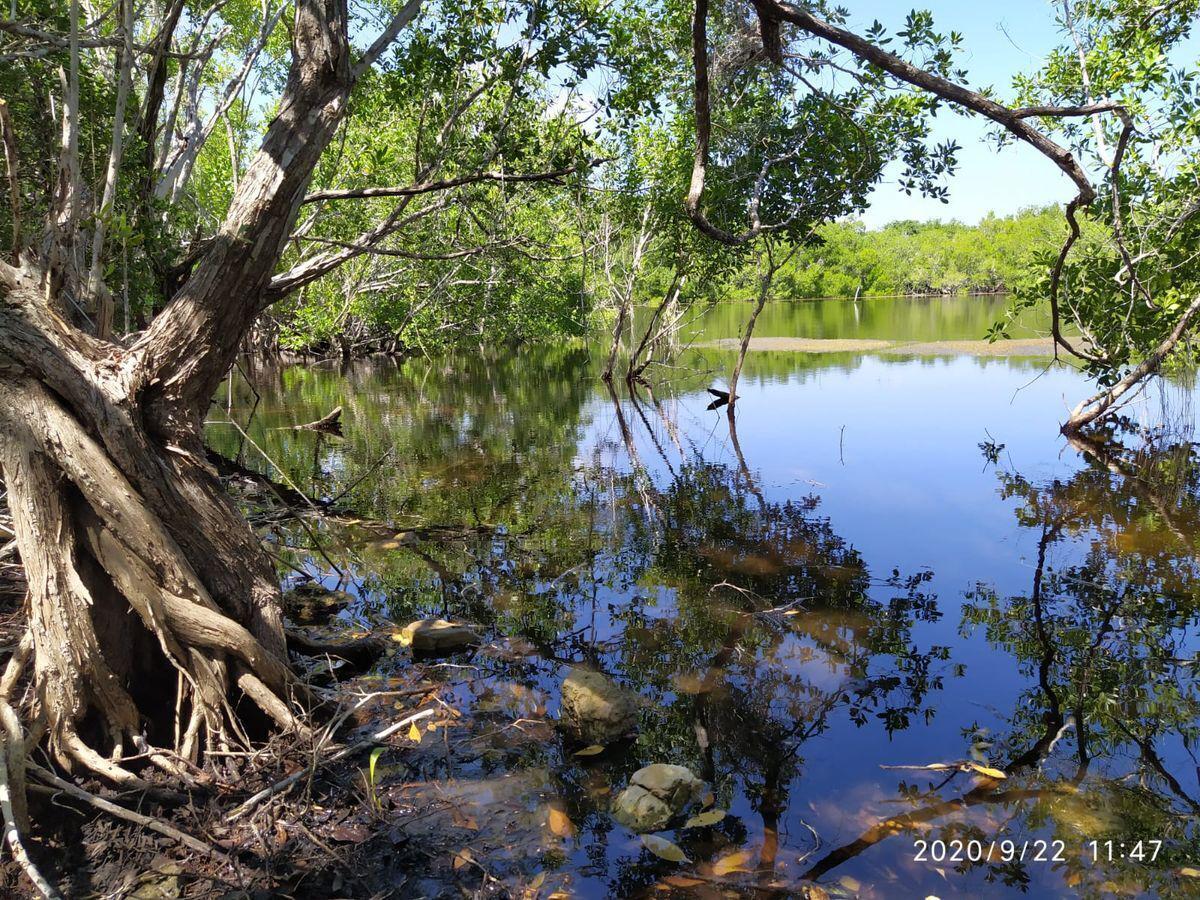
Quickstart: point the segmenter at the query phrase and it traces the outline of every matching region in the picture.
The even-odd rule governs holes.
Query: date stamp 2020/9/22
[[[1066,862],[1069,850],[1064,840],[995,838],[990,840],[965,839],[941,840],[914,840],[913,845],[913,861],[918,862],[939,863],[976,862]],[[1161,852],[1164,842],[1158,838],[1125,842],[1092,840],[1084,842],[1082,849],[1086,858],[1090,858],[1092,862],[1110,862],[1120,860],[1153,863]]]

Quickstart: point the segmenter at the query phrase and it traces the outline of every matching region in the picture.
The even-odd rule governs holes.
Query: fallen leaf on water
[[[713,874],[719,876],[733,873],[750,871],[745,867],[753,857],[752,851],[742,850],[723,856],[713,864]]]
[[[586,757],[598,755],[604,752],[605,746],[596,744],[585,747],[571,754],[576,757]]]
[[[690,818],[684,824],[683,828],[693,828],[711,826],[723,820],[726,815],[726,811],[719,809],[711,809]]]
[[[642,835],[641,840],[643,845],[655,855],[663,859],[674,862],[691,862],[681,848],[667,839],[652,835]]]
[[[570,895],[564,891],[560,890],[549,895],[548,900],[570,900]]]
[[[973,763],[965,764],[968,768],[977,773],[997,780],[1002,780],[1007,778],[1007,774],[998,769]]]
[[[701,806],[705,808],[712,806],[715,802],[716,798],[712,791],[707,791],[701,798]]]
[[[839,884],[850,892],[856,893],[861,890],[861,883],[856,879],[851,876],[842,876],[838,881]]]
[[[453,868],[457,870],[474,861],[473,857],[469,849],[464,848],[456,853],[453,862]]]
[[[422,733],[416,722],[411,724],[407,735],[409,739],[416,743],[420,743],[422,738]]]
[[[566,813],[557,807],[551,806],[549,810],[549,826],[551,831],[556,835],[564,838],[573,836],[575,829],[574,825]]]

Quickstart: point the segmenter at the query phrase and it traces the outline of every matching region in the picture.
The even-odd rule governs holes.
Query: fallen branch
[[[228,856],[196,838],[158,819],[133,811],[104,799],[57,776],[36,764],[30,763],[28,767],[30,772],[46,783],[113,816],[149,829],[168,837],[191,849],[209,856],[224,864],[234,867],[234,862]]]
[[[342,406],[338,406],[327,414],[319,419],[312,422],[293,426],[292,431],[308,430],[331,434],[342,435],[341,420]]]

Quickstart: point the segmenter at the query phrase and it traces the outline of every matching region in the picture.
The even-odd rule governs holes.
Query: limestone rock
[[[599,672],[576,667],[565,679],[561,688],[561,712],[563,724],[588,743],[607,744],[628,736],[637,731],[639,714],[638,697]]]
[[[667,764],[653,764],[635,772],[628,787],[615,799],[612,812],[616,820],[638,834],[662,830],[673,817],[681,813],[700,796],[704,784],[686,767]]]
[[[472,628],[464,624],[451,622],[441,619],[422,619],[410,623],[400,632],[403,643],[410,644],[414,650],[427,653],[446,653],[481,644],[481,639]]]

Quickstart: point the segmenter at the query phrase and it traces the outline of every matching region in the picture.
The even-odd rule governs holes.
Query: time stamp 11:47
[[[1023,839],[954,840],[914,840],[914,861],[937,863],[1000,861],[1065,862],[1068,857],[1068,848],[1065,840]],[[1096,862],[1109,862],[1123,860],[1153,863],[1157,858],[1165,842],[1156,838],[1125,842],[1109,840],[1092,840],[1084,843],[1085,856]]]

